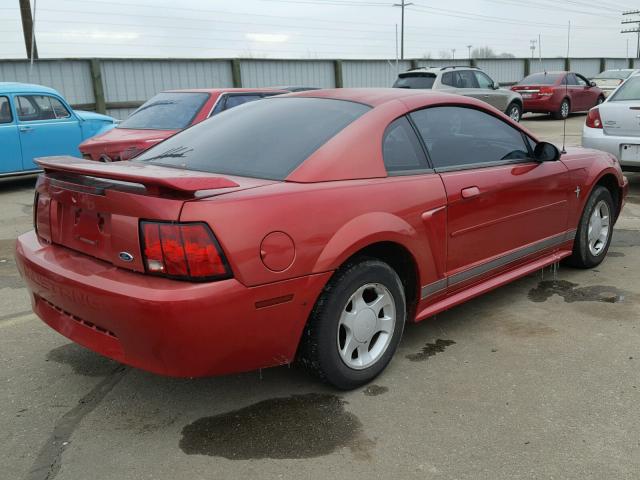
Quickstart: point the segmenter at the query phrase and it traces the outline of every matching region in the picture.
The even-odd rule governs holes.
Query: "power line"
[[[408,3],[404,0],[401,0],[401,4],[393,4],[394,7],[401,7],[401,54],[400,59],[404,59],[404,39],[405,17],[405,8],[408,6],[413,5],[413,3]]]
[[[620,23],[625,24],[637,24],[635,28],[622,30],[621,33],[637,33],[637,56],[636,58],[640,59],[640,19],[636,19],[634,20],[624,20]],[[632,11],[627,11],[622,13],[623,16],[632,15],[640,15],[640,10],[634,10]]]

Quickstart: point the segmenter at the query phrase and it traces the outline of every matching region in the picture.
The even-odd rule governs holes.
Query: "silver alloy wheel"
[[[517,105],[513,105],[509,111],[509,117],[513,120],[517,122],[521,121],[520,120],[520,111],[518,106]]]
[[[561,106],[561,114],[562,118],[567,118],[569,115],[570,107],[568,101],[564,100]]]
[[[610,210],[608,205],[603,199],[596,204],[590,218],[588,228],[588,243],[590,252],[594,256],[598,256],[605,250],[610,233]]]
[[[383,284],[371,283],[360,287],[351,295],[340,316],[337,335],[337,346],[342,361],[350,368],[357,370],[362,370],[374,364],[384,355],[391,341],[395,327],[396,315],[395,301],[390,291]]]

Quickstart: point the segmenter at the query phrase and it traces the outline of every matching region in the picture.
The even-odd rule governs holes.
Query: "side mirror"
[[[590,81],[589,84],[590,87],[596,87],[597,85],[595,81]]]
[[[500,88],[500,86],[498,82],[494,82],[492,86],[494,90],[496,90]]]
[[[536,161],[543,162],[555,161],[559,160],[561,155],[559,149],[554,145],[550,143],[546,142],[539,142],[534,149],[533,156]]]

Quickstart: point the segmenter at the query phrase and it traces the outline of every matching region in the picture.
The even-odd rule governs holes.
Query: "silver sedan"
[[[615,155],[622,165],[623,170],[632,171],[640,171],[640,75],[634,75],[628,79],[610,95],[604,103],[591,109],[587,117],[583,130],[582,146],[605,151]]]

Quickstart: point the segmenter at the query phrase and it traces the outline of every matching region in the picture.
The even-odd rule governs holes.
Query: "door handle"
[[[469,187],[462,189],[461,194],[461,195],[463,199],[467,199],[475,197],[479,195],[480,193],[480,189],[476,186],[472,186],[474,187]]]
[[[31,132],[33,129],[33,127],[29,126],[20,126],[19,129],[19,131],[24,132]]]

